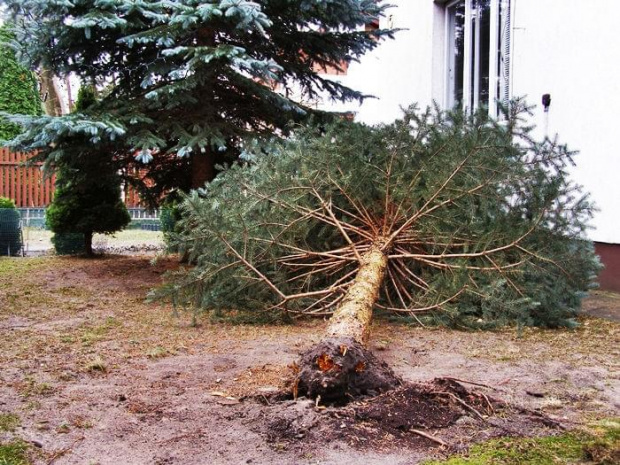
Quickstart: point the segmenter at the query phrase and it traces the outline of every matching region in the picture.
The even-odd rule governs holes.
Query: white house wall
[[[548,116],[549,135],[557,134],[569,147],[581,151],[576,158],[577,166],[574,170],[574,178],[586,187],[600,210],[594,218],[595,230],[590,233],[592,239],[599,242],[620,243],[620,182],[617,177],[620,172],[620,42],[618,34],[618,19],[620,15],[620,0],[514,0],[513,34],[512,89],[513,95],[526,96],[530,102],[540,105],[541,96],[549,92],[552,100]],[[543,110],[538,108],[535,115],[535,122],[541,131],[545,125]]]
[[[366,100],[361,106],[356,103],[337,105],[327,105],[331,109],[354,112],[357,120],[369,123],[375,123],[392,121],[402,114],[400,107],[416,102],[424,106],[432,104],[433,88],[432,74],[434,57],[432,47],[435,31],[433,20],[436,6],[432,1],[414,0],[394,0],[387,2],[396,6],[388,10],[386,18],[382,18],[380,27],[384,28],[388,27],[399,28],[395,40],[385,40],[374,52],[364,56],[360,63],[352,62],[346,75],[332,77],[350,87],[378,98]]]
[[[620,86],[620,42],[617,30],[617,22],[620,15],[620,0],[512,0],[513,16],[511,82],[512,96],[526,96],[530,103],[538,105],[533,119],[541,135],[545,130],[545,117],[540,102],[543,94],[550,93],[552,101],[548,117],[548,132],[550,136],[558,132],[561,141],[580,151],[573,177],[591,193],[600,211],[596,214],[593,224],[596,229],[590,232],[591,239],[599,242],[620,243],[620,182],[616,179],[620,170],[619,140]],[[444,5],[432,0],[391,0],[394,6],[380,25],[406,29],[397,33],[395,40],[385,42],[373,53],[350,65],[347,75],[333,77],[354,88],[379,97],[361,105],[351,104],[329,107],[355,112],[357,120],[372,123],[392,121],[400,115],[400,107],[416,102],[423,107],[435,101],[443,105],[445,98],[445,62],[444,47],[445,28]]]

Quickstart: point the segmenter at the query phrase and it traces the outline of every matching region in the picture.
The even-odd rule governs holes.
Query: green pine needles
[[[389,261],[374,307],[380,311],[461,327],[482,327],[515,323],[553,327],[573,324],[585,292],[592,286],[600,266],[591,244],[583,234],[593,209],[586,195],[568,179],[567,168],[572,162],[572,153],[555,141],[534,142],[522,119],[528,108],[516,100],[500,123],[481,112],[471,117],[457,112],[407,110],[402,119],[388,125],[373,127],[343,122],[336,125],[298,132],[292,139],[246,165],[233,165],[202,192],[194,192],[182,205],[185,217],[177,240],[181,249],[187,250],[195,267],[176,272],[158,295],[170,297],[178,305],[204,311],[219,309],[280,312],[291,315],[329,316],[337,307],[354,281],[369,250],[380,250]]]
[[[83,137],[77,135],[67,139],[75,141],[74,149],[57,162],[56,188],[53,201],[46,213],[47,226],[55,233],[53,241],[58,253],[73,253],[84,251],[88,256],[93,255],[92,240],[94,233],[110,234],[123,229],[129,223],[131,218],[121,197],[121,179],[118,173],[118,167],[106,152],[97,147],[89,150]],[[92,86],[84,86],[80,91],[76,104],[76,112],[81,112],[96,104],[96,96]],[[81,248],[79,244],[80,238],[83,244]]]
[[[0,28],[0,111],[15,114],[42,115],[42,105],[37,88],[35,75],[16,60],[15,53],[10,44],[15,38],[5,25]],[[21,129],[18,125],[4,121],[0,123],[0,140],[4,141],[12,139],[20,133]]]
[[[30,67],[48,69],[60,78],[72,73],[84,81],[109,86],[109,92],[94,106],[80,115],[38,118],[14,116],[10,120],[25,127],[27,132],[11,142],[14,149],[37,152],[52,165],[68,151],[66,134],[83,134],[90,145],[102,146],[126,167],[147,170],[146,174],[131,180],[146,190],[152,189],[152,200],[172,188],[202,187],[215,173],[215,164],[236,160],[248,136],[269,138],[286,130],[290,121],[300,121],[318,112],[305,103],[319,96],[340,101],[363,100],[366,96],[320,74],[320,68],[357,60],[380,44],[378,39],[393,35],[391,30],[363,31],[364,24],[382,16],[386,7],[376,0],[263,0],[259,2],[243,0],[185,1],[83,0],[4,0],[7,10],[16,20],[15,33],[22,46],[20,56]]]

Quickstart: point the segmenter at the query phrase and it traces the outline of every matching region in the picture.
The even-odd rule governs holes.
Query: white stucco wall
[[[538,105],[534,119],[542,136],[545,125],[544,114],[539,104],[543,93],[551,93],[552,102],[548,118],[548,135],[559,134],[560,140],[581,152],[576,158],[577,166],[573,171],[575,180],[586,187],[600,210],[595,216],[590,237],[595,241],[620,243],[620,182],[615,179],[620,170],[620,130],[617,115],[620,111],[620,43],[616,29],[620,12],[620,0],[512,0],[513,15],[511,84],[513,96],[526,96],[529,102]],[[335,78],[352,87],[376,96],[378,100],[367,100],[361,107],[356,104],[338,105],[336,109],[356,111],[356,119],[370,123],[387,122],[400,116],[400,107],[417,101],[423,107],[434,101],[444,104],[444,46],[445,26],[442,6],[432,0],[391,0],[396,7],[389,11],[394,27],[407,29],[397,33],[395,40],[386,42],[360,62],[351,64],[347,75]],[[381,26],[388,24],[385,18]]]
[[[366,100],[361,106],[355,103],[328,105],[330,109],[355,112],[357,120],[372,123],[392,121],[402,115],[400,108],[416,102],[424,106],[431,104],[433,83],[432,78],[433,54],[434,12],[437,7],[432,1],[416,0],[393,0],[388,2],[396,7],[388,10],[386,17],[381,20],[381,28],[391,27],[402,29],[396,33],[396,40],[384,40],[375,51],[363,57],[360,63],[351,63],[346,75],[332,77],[350,87],[378,98]]]
[[[541,95],[550,93],[552,99],[548,124],[550,137],[557,133],[562,141],[581,152],[575,159],[577,166],[573,171],[574,178],[588,190],[600,210],[592,223],[597,228],[590,233],[591,239],[603,242],[620,243],[620,183],[617,178],[620,168],[620,44],[618,33],[618,19],[620,15],[620,0],[514,0],[512,83],[514,95],[525,95],[530,102],[540,105]],[[544,126],[543,108],[537,108],[535,122],[541,131]]]

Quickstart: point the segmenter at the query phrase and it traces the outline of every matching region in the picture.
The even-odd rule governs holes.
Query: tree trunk
[[[191,179],[191,189],[197,189],[205,187],[205,183],[212,181],[215,177],[215,155],[212,148],[207,148],[205,152],[193,152],[190,159]],[[186,250],[180,257],[180,263],[189,263],[189,252]]]
[[[43,68],[39,74],[39,78],[41,85],[41,95],[44,103],[46,114],[52,116],[62,116],[62,106],[60,100],[59,94],[54,81],[54,75],[49,69]]]
[[[365,346],[369,338],[373,307],[379,295],[380,288],[384,280],[388,261],[387,256],[377,247],[373,247],[361,257],[362,262],[353,284],[349,289],[344,299],[331,318],[327,330],[327,338],[348,337]]]
[[[93,233],[91,232],[85,232],[84,235],[85,252],[88,257],[90,257],[94,256],[94,254],[92,246]]]
[[[207,148],[205,152],[194,152],[191,156],[191,185],[192,189],[196,189],[204,187],[206,183],[214,179],[215,175],[215,155],[212,148]]]
[[[329,322],[326,334],[322,341],[302,355],[297,385],[298,392],[314,398],[319,397],[327,401],[344,401],[349,397],[364,395],[374,395],[394,387],[400,382],[385,362],[379,361],[366,347],[369,337],[373,308],[378,298],[381,286],[385,277],[388,262],[387,255],[376,245],[361,257],[360,268],[353,283]]]

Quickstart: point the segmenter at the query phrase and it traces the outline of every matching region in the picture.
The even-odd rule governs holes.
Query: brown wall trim
[[[620,244],[612,244],[599,242],[595,242],[595,250],[605,268],[601,272],[599,276],[600,289],[604,290],[620,292]]]

